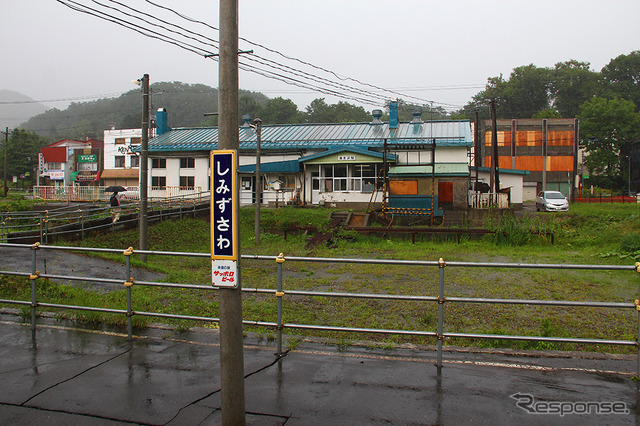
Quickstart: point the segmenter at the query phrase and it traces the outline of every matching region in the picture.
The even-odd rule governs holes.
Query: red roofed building
[[[84,141],[65,139],[42,148],[39,155],[38,180],[39,185],[69,186],[76,185],[89,185],[93,182],[98,182],[103,162],[103,142],[92,138]]]

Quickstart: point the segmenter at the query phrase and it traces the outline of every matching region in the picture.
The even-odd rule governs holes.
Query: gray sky
[[[388,1],[366,0],[239,0],[240,36],[347,77],[455,109],[462,106],[486,85],[486,78],[503,74],[507,77],[514,67],[531,63],[540,67],[553,67],[555,63],[572,59],[589,62],[597,72],[613,58],[640,48],[640,0],[548,0],[528,1],[510,0]],[[88,15],[72,10],[55,0],[2,0],[0,19],[3,59],[0,69],[0,88],[20,92],[36,100],[75,99],[81,101],[97,95],[115,96],[136,87],[130,82],[148,73],[152,82],[175,81],[218,86],[217,62]],[[315,98],[324,96],[329,103],[345,100],[293,86],[249,72],[240,71],[240,88],[293,99],[302,110]],[[183,14],[218,27],[218,0],[152,0]],[[218,40],[218,32],[162,10],[143,0],[119,0],[130,6],[169,20],[185,28]],[[241,42],[240,49],[254,49],[256,54],[337,82],[363,87]],[[73,0],[91,7],[101,7],[90,0]],[[45,103],[63,109],[69,101]],[[109,0],[97,0],[112,7],[125,8]],[[377,106],[350,101],[371,110]],[[365,90],[380,94],[376,90],[364,85]]]

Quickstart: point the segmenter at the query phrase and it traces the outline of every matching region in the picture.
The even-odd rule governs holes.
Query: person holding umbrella
[[[113,217],[112,224],[119,220],[120,216],[121,209],[120,204],[120,198],[118,193],[122,191],[127,191],[124,187],[117,185],[112,185],[105,188],[105,192],[113,192],[113,193],[109,200],[111,208],[111,212]]]

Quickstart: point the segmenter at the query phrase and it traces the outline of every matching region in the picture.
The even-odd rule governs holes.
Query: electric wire
[[[334,82],[325,78],[319,77],[311,74],[257,55],[252,55],[244,57],[248,60],[255,61],[263,65],[271,67],[298,76],[303,76],[317,82],[323,82],[328,85],[354,93],[359,94],[366,94],[370,96],[377,97],[383,102],[387,100],[386,98],[369,91]],[[115,0],[107,0],[113,3],[120,5],[128,9],[152,18],[164,23],[175,27],[214,43],[204,43],[194,37],[189,38],[212,47],[219,48],[219,41],[206,36],[184,28],[177,25],[121,3]],[[162,26],[134,16],[125,12],[126,16],[134,17],[152,25],[162,28],[167,28]],[[104,6],[102,3],[92,0],[96,3]],[[118,10],[109,6],[105,6],[106,7]],[[328,94],[334,93],[329,90]],[[169,31],[175,32],[173,29]],[[216,28],[209,26],[213,29]]]
[[[210,55],[212,52],[196,48],[186,43],[177,40],[173,38],[136,25],[129,22],[97,10],[71,0],[56,0],[56,1],[73,10],[90,15],[115,24],[136,32],[144,36],[162,41],[166,43],[172,44],[180,48],[202,56]],[[82,7],[86,8],[86,10],[81,8]]]
[[[301,87],[310,89],[314,91],[350,100],[354,100],[365,103],[378,105],[382,102],[360,97],[350,97],[334,90],[320,87],[314,84],[306,83],[298,79],[293,78],[254,66],[245,63],[242,69],[246,71],[254,72],[263,76]],[[115,22],[129,29],[142,28],[137,25],[129,21],[123,19],[80,4],[71,0],[66,1],[88,8],[90,10],[84,10],[64,3],[63,0],[56,0],[73,9],[98,17],[111,22]],[[166,41],[166,40],[156,37],[160,36],[173,41],[172,44],[180,45],[180,43],[184,43],[174,38],[146,29],[142,30],[148,31],[157,36],[149,35],[141,31],[137,31],[144,35]],[[186,42],[187,49],[202,56],[209,56],[210,52],[194,52],[193,48],[201,49]],[[296,71],[283,69],[286,72],[296,74]],[[198,41],[199,43],[208,44],[213,47],[217,47],[209,43]],[[310,76],[311,80],[318,81],[314,76]],[[275,67],[273,65],[266,63],[267,66]],[[94,3],[102,5],[101,3],[94,1]],[[165,29],[164,26],[158,26]],[[98,16],[102,14],[106,16]],[[297,73],[298,77],[301,74]]]
[[[349,77],[342,77],[337,73],[326,68],[314,64],[285,54],[277,50],[268,47],[262,44],[254,42],[243,37],[239,36],[239,39],[253,46],[261,48],[289,60],[294,61],[299,63],[330,74],[343,81],[350,81],[379,90],[383,92],[394,94],[403,98],[409,98],[417,100],[426,104],[432,102],[441,105],[451,107],[460,107],[457,105],[449,104],[425,99],[408,95],[389,89],[363,82],[357,79]],[[203,21],[195,19],[179,13],[173,9],[166,6],[160,5],[150,0],[144,0],[148,3],[154,6],[168,11],[175,14],[181,18],[191,22],[203,25],[215,31],[220,31],[217,27],[211,25]]]
[[[376,106],[386,104],[388,98],[378,93],[331,80],[321,77],[258,55],[251,55],[239,60],[239,68],[246,71],[302,88],[348,100]],[[97,1],[91,0],[96,4],[165,31],[190,40],[203,46],[198,46],[141,26],[127,20],[82,4],[72,0],[56,0],[60,3],[72,9],[116,24],[144,35],[176,46],[201,56],[215,58],[210,56],[213,52],[208,48],[219,49],[219,42],[212,38],[136,9],[114,0],[109,1],[136,13],[152,18],[162,23],[180,29],[178,31],[156,23]],[[332,71],[305,61],[289,56],[261,44],[240,37],[238,38],[254,46],[259,47],[283,57],[328,73],[343,81],[354,81],[359,84],[374,88],[381,93],[393,93],[403,97],[438,104],[441,109],[459,109],[461,106],[427,100],[369,84],[347,77],[343,77]],[[150,5],[169,11],[185,20],[203,25],[218,32],[217,28],[205,22],[191,18],[165,6],[146,0]]]

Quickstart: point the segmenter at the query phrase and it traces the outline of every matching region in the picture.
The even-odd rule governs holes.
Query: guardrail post
[[[281,253],[276,257],[277,267],[277,292],[276,290],[277,303],[277,357],[282,357],[282,330],[283,326],[282,319],[282,299],[284,295],[282,274],[283,268],[283,264],[285,260],[283,253]]]
[[[45,210],[44,215],[44,233],[43,235],[45,244],[48,244],[48,210]]]
[[[84,239],[84,212],[80,209],[78,209],[80,213],[81,223],[81,238]]]
[[[438,374],[442,373],[441,372],[442,364],[442,347],[444,338],[443,333],[444,311],[444,305],[445,301],[444,292],[444,271],[446,264],[442,257],[438,260],[439,270],[439,280],[438,303],[438,313],[437,336],[437,361],[436,366],[438,370]]]
[[[30,278],[31,280],[31,331],[35,336],[36,328],[36,313],[37,304],[36,291],[37,285],[36,281],[39,276],[39,271],[36,270],[37,266],[37,261],[36,253],[39,248],[40,244],[36,243],[31,246],[32,252],[32,265]]]
[[[132,301],[131,288],[133,284],[133,280],[131,277],[131,269],[130,260],[133,253],[133,249],[134,248],[130,247],[122,253],[124,254],[126,261],[125,280],[124,285],[126,289],[127,307],[127,329],[128,339],[132,341],[132,318],[133,314],[132,305]]]

